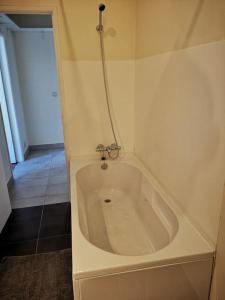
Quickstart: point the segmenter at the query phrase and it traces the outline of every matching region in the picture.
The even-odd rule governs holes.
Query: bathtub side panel
[[[144,300],[156,300],[154,299],[166,300],[170,299],[177,300],[207,300],[209,292],[211,274],[212,264],[212,260],[206,260],[171,266],[166,266],[158,268],[139,270],[133,272],[117,274],[108,276],[98,277],[85,279],[81,279],[79,284],[80,292],[80,300]]]
[[[81,300],[80,295],[80,293],[79,280],[77,280],[73,279],[73,288],[74,300]]]

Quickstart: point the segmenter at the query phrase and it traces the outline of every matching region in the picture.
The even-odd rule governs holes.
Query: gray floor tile
[[[29,207],[44,205],[47,199],[47,197],[43,196],[45,197],[41,197],[25,198],[17,200],[12,200],[11,203],[12,209],[22,208]]]
[[[68,187],[67,183],[60,183],[62,184],[58,184],[48,185],[46,192],[46,195],[53,195],[64,194],[68,193]]]
[[[62,175],[67,175],[67,170],[66,166],[62,166],[64,167],[59,167],[51,168],[50,171],[50,176],[58,176],[59,174]]]
[[[49,178],[47,177],[39,177],[34,179],[26,178],[23,177],[15,180],[14,181],[13,186],[15,187],[20,186],[22,187],[27,186],[29,187],[34,186],[47,185],[48,183]]]
[[[51,168],[66,168],[66,162],[60,161],[55,162],[53,161],[51,165]]]
[[[15,169],[15,172],[14,170],[13,175],[15,179],[19,179],[23,178],[24,179],[44,177],[48,177],[49,175],[49,168],[32,168],[28,170],[24,169],[19,170]]]
[[[13,200],[17,200],[23,198],[27,198],[40,197],[46,195],[47,185],[31,186],[23,186],[19,185],[21,186],[16,186],[11,190],[10,194]]]
[[[55,176],[49,176],[48,183],[49,185],[56,184],[60,184],[65,183],[63,184],[67,183],[68,179],[67,180],[67,175],[65,174],[61,174],[63,175]]]
[[[50,156],[48,157],[39,157],[32,159],[30,159],[24,162],[17,166],[21,166],[22,164],[23,168],[25,166],[35,166],[46,167],[50,167],[52,159],[52,157]]]
[[[55,155],[57,156],[53,156],[52,161],[52,162],[51,166],[54,167],[64,167],[66,166],[66,162],[65,157],[64,155]]]
[[[64,150],[60,149],[48,150],[50,151],[43,150],[37,151],[33,151],[25,162],[18,164],[13,171],[13,175],[15,180],[13,186],[10,190],[10,197],[14,208],[28,207],[33,206],[42,205],[46,201],[49,203],[59,203],[68,201],[67,171],[64,153]]]
[[[34,150],[36,151],[31,151],[29,154],[28,160],[36,158],[42,158],[51,157],[52,155],[52,150]]]
[[[61,194],[59,195],[50,195],[46,197],[45,202],[46,205],[49,204],[61,203],[66,202],[70,202],[69,195],[70,194]]]
[[[52,157],[65,157],[65,150],[63,149],[55,149],[51,151]]]

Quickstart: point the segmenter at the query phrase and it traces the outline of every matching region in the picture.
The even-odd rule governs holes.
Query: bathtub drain
[[[111,201],[111,199],[105,199],[104,202],[106,203],[110,203]]]

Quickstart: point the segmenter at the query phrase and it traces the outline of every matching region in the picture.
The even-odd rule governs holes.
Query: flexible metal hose
[[[103,30],[99,30],[100,41],[101,55],[102,67],[104,83],[105,92],[107,107],[109,118],[113,135],[115,143],[118,147],[118,144],[114,128],[111,112],[110,108],[109,97],[108,82],[106,72],[105,55],[104,47],[103,34],[104,34]],[[118,158],[118,155],[117,156]]]

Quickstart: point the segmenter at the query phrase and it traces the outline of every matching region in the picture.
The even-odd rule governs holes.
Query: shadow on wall
[[[93,145],[93,150],[102,139],[103,131],[107,126],[106,112],[101,113],[101,107],[98,102],[102,101],[104,92],[101,86],[99,86],[101,68],[100,64],[93,62],[78,62],[68,61],[63,63],[64,75],[66,83],[66,87],[65,95],[69,102],[75,104],[73,105],[67,106],[66,111],[67,119],[69,130],[74,132],[74,136],[70,138],[69,142],[71,145],[77,144],[76,152],[80,154],[87,154],[85,150],[89,148],[89,145]],[[74,119],[76,119],[77,126],[74,128]],[[99,123],[103,124],[99,129]],[[88,86],[88,89],[85,85],[85,81]]]
[[[63,2],[64,2],[63,0],[59,0],[60,9],[61,11],[64,30],[64,33],[66,37],[67,47],[68,50],[69,48],[69,54],[68,54],[71,59],[74,60],[76,57],[75,52],[76,54],[75,49],[73,45],[73,39],[70,33],[71,32],[72,32],[69,26],[66,14],[65,8]]]
[[[76,151],[77,155],[92,154],[95,150],[96,145],[100,143],[109,144],[113,141],[112,131],[110,125],[105,97],[104,87],[103,83],[101,62],[91,61],[80,61],[76,62],[70,61],[65,61],[63,65],[65,85],[65,94],[67,101],[67,120],[69,128],[73,134],[70,139],[69,143],[71,148],[76,144]],[[133,133],[130,129],[133,121],[132,119],[134,88],[134,62],[116,61],[118,62],[107,62],[109,76],[110,92],[112,99],[111,103],[116,117],[116,124],[118,124],[120,135],[116,125],[115,127],[120,144],[127,152],[133,147]],[[76,120],[76,126],[72,123]],[[122,87],[119,83],[123,82]],[[120,143],[122,139],[123,144]]]
[[[156,175],[160,173],[160,180],[170,187],[170,191],[179,191],[174,196],[178,197],[183,195],[183,191],[188,189],[188,196],[190,201],[194,189],[198,182],[198,178],[200,174],[205,172],[217,156],[216,154],[221,145],[221,133],[215,121],[214,108],[214,99],[215,95],[212,89],[212,85],[208,78],[204,69],[193,60],[190,55],[184,54],[184,50],[173,54],[167,54],[159,57],[152,66],[153,70],[154,78],[144,75],[139,83],[139,89],[144,97],[147,93],[146,88],[151,89],[149,98],[145,100],[145,105],[142,109],[142,121],[139,115],[139,120],[141,123],[138,128],[145,128],[141,133],[141,138],[137,137],[138,143],[142,144],[142,149],[137,149],[138,153],[145,153],[145,159],[149,166]],[[143,141],[150,141],[143,144]]]
[[[191,21],[190,24],[188,31],[185,36],[185,38],[183,44],[181,48],[187,48],[189,46],[189,42],[192,36],[201,13],[205,2],[205,0],[199,0],[197,4]]]

